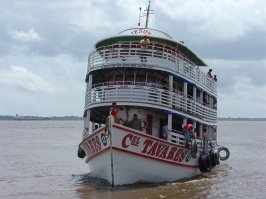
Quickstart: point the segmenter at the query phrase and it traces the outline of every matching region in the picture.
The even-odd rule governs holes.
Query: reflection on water
[[[81,139],[81,134],[83,125],[83,121],[0,121],[0,198],[23,199],[49,198],[66,199],[70,198],[91,199],[125,199],[163,198],[172,199],[177,198],[181,199],[192,198],[216,198],[221,199],[228,198],[232,199],[239,198],[243,199],[254,198],[264,198],[266,182],[266,163],[265,159],[266,141],[266,122],[218,122],[218,136],[219,144],[229,148],[231,154],[229,159],[217,166],[209,173],[205,173],[194,178],[170,183],[151,184],[143,183],[112,188],[110,184],[106,181],[94,178],[89,174],[88,167],[83,160],[77,157],[77,147]]]

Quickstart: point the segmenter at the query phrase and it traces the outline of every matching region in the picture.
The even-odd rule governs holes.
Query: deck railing
[[[127,102],[128,103],[132,102],[137,103],[141,103],[158,106],[167,108],[178,111],[185,114],[191,115],[195,117],[210,123],[215,123],[217,119],[217,110],[193,99],[192,98],[181,95],[181,93],[177,93],[166,90],[156,86],[156,84],[146,85],[128,85],[122,84],[106,85],[100,84],[102,85],[94,85],[87,89],[86,95],[85,110],[86,110],[97,104],[102,103],[117,101]]]
[[[170,141],[177,144],[184,145],[185,147],[185,139],[183,133],[179,131],[175,130],[170,130]],[[197,146],[198,148],[202,148],[203,146],[202,140],[197,138],[196,137]]]
[[[142,49],[132,47],[122,48],[116,47],[120,45],[112,45],[108,46],[105,46],[90,53],[88,60],[88,72],[98,69],[103,68],[112,68],[124,66],[125,67],[138,67],[154,69],[161,69],[175,73],[190,80],[191,81],[198,84],[205,89],[215,96],[217,95],[216,87],[216,83],[213,79],[208,77],[206,73],[202,71],[194,64],[185,57],[169,49],[164,48],[160,49],[156,48],[156,50],[152,49],[148,49],[144,52],[139,51]]]

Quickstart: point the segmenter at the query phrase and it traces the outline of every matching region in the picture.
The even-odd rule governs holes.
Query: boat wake
[[[77,186],[87,185],[93,187],[97,189],[109,189],[111,186],[111,184],[106,180],[99,178],[94,177],[90,174],[92,173],[86,173],[84,174],[72,174],[72,178],[74,181],[74,185]]]
[[[171,184],[173,185],[181,183],[191,183],[200,181],[204,180],[205,176],[201,174],[193,177],[191,178],[186,178],[182,179],[172,182],[162,182],[158,183],[144,182],[143,181],[132,184],[120,185],[112,187],[112,186],[107,180],[95,177],[93,177],[91,173],[87,173],[83,174],[72,174],[72,180],[74,181],[74,185],[77,186],[87,186],[92,187],[96,189],[110,190],[118,190],[138,188],[150,188],[162,186],[167,184]]]

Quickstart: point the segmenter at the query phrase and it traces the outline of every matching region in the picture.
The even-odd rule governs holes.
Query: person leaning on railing
[[[203,128],[202,137],[203,147],[203,151],[206,152],[207,148],[207,129],[205,128]]]
[[[210,78],[214,77],[212,75],[212,69],[209,69],[208,73],[207,74]]]
[[[140,41],[140,45],[141,49],[139,52],[140,58],[142,63],[143,62],[147,62],[147,53],[146,48],[147,50],[149,43],[150,45],[150,41],[147,36],[148,35],[144,35],[144,38]]]
[[[115,121],[115,122],[119,123],[118,110],[117,105],[116,107],[117,103],[115,102],[113,102],[111,107],[110,110],[109,115],[113,117]]]
[[[182,129],[182,133],[184,134],[185,142],[185,146],[188,147],[189,147],[189,142],[191,142],[191,138],[193,127],[193,125],[191,124],[186,124]]]

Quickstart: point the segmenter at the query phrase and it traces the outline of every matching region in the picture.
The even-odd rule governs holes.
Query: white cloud
[[[247,34],[257,28],[261,28],[266,30],[266,24],[265,17],[266,9],[264,0],[243,0],[239,1],[235,0],[204,0],[200,1],[196,0],[179,1],[171,0],[165,1],[156,1],[157,7],[162,10],[165,14],[174,20],[181,20],[186,21],[188,28],[192,34],[199,35],[202,39],[205,36],[220,40],[234,40]]]
[[[135,0],[127,1],[119,0],[114,1],[102,0],[101,1],[97,0],[91,1],[78,1],[72,4],[72,6],[66,9],[70,11],[65,14],[65,16],[68,20],[68,24],[70,25],[71,30],[78,32],[88,32],[95,35],[99,34],[113,36],[109,33],[116,34],[124,29],[122,28],[129,28],[127,27],[137,26],[139,5]],[[79,10],[79,12],[71,12],[72,9]]]
[[[47,81],[45,80],[39,75],[35,73],[29,71],[25,68],[20,66],[11,66],[11,70],[7,71],[1,71],[0,76],[0,82],[10,85],[11,85],[27,90],[25,91],[36,92],[46,92],[51,93],[55,92],[55,87]]]
[[[250,84],[250,80],[247,78],[238,78],[237,83],[234,87],[234,91],[230,93],[220,93],[219,95],[218,110],[218,115],[221,117],[259,117],[266,118],[266,101],[265,103],[266,95],[266,86],[259,87],[255,87]]]
[[[21,31],[14,29],[9,30],[9,34],[11,38],[17,41],[22,42],[30,42],[41,41],[42,39],[38,33],[38,32],[35,31],[34,28],[31,28],[27,31],[22,31],[21,29]]]
[[[211,64],[214,74],[218,74],[218,117],[266,117],[266,60],[259,61],[233,60],[207,60],[207,62]]]

